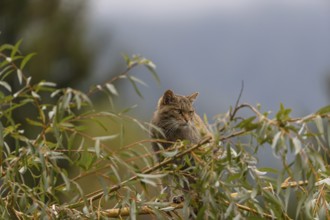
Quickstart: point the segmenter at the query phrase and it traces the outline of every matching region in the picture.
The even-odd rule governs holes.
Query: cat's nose
[[[183,116],[185,122],[188,123],[189,121],[189,117],[186,115]]]

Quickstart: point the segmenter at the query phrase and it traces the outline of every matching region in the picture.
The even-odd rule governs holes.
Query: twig
[[[242,79],[241,89],[238,97],[235,104],[234,110],[230,112],[230,119],[229,119],[230,121],[233,120],[236,114],[239,109],[238,106],[243,93],[244,87],[244,82]]]
[[[110,209],[103,211],[99,212],[104,216],[116,218],[120,217],[129,216],[130,214],[130,208],[128,207],[123,207],[125,208],[120,208]],[[261,215],[263,217],[269,219],[276,219],[275,217],[269,214],[265,213],[261,213],[256,210],[249,207],[241,204],[235,203],[236,206],[240,209],[251,212],[255,214]],[[284,189],[307,185],[309,181],[298,181],[296,182],[285,182],[281,184],[281,188]],[[148,206],[143,206],[138,210],[138,215],[154,214],[154,211]],[[172,207],[167,211],[172,211],[178,209],[182,209],[183,207],[183,203],[177,204],[172,203],[167,207]],[[231,193],[230,196],[234,199],[238,197],[240,193]],[[270,186],[268,187],[264,187],[263,190],[270,190],[274,187]],[[228,205],[231,204],[227,201],[224,202]],[[167,212],[166,210],[158,209],[161,211]]]
[[[246,206],[236,203],[235,204],[239,209],[247,211],[261,216],[268,219],[275,219],[277,218],[269,214],[265,213],[261,213],[259,212],[255,209],[249,208],[251,207]],[[228,206],[230,203],[226,201],[225,202]]]
[[[137,62],[133,62],[131,65],[127,66],[127,68],[121,73],[117,75],[103,84],[104,85],[108,83],[112,83],[117,80],[126,76],[127,76],[131,69],[135,68],[134,67],[139,65],[139,63]],[[89,96],[93,94],[98,88],[94,88],[90,90],[87,94]]]
[[[125,208],[120,208],[110,209],[103,211],[100,212],[101,215],[104,216],[112,218],[116,218],[124,216],[129,216],[130,214],[130,208],[128,207],[123,207]],[[139,209],[138,214],[139,215],[154,214],[153,210],[148,206],[143,206]],[[174,208],[171,210],[180,209],[183,207],[183,204],[173,204],[170,206]]]
[[[120,208],[110,209],[103,211],[100,212],[101,215],[106,217],[115,218],[129,216],[130,214],[130,208],[128,207],[123,207],[125,208]],[[268,219],[276,219],[275,217],[269,214],[265,213],[261,213],[256,210],[246,206],[236,203],[235,204],[239,209],[251,212],[255,214],[257,214]],[[154,214],[154,211],[148,206],[143,206],[138,210],[138,215],[147,215]],[[183,209],[183,203],[178,204],[172,203],[167,207],[171,207],[167,210],[163,209],[159,209],[160,211],[169,212],[179,209]],[[227,201],[225,201],[226,205],[227,205],[231,204]]]
[[[307,185],[308,183],[308,181],[294,181],[290,182],[285,182],[281,184],[280,188],[283,189],[291,188],[301,186]],[[237,198],[241,193],[232,193],[229,195],[233,198]],[[263,187],[262,190],[273,190],[274,187],[272,186],[266,186],[268,187]],[[246,192],[250,193],[253,191],[250,190]]]
[[[152,167],[146,169],[141,173],[144,174],[148,174],[172,162],[178,158],[179,158],[191,152],[205,144],[210,142],[212,138],[210,137],[205,137],[201,142],[186,150],[179,153],[173,157],[169,158],[167,158],[161,162],[157,164]],[[100,199],[104,193],[103,189],[101,189],[86,195],[86,199],[90,203],[91,203],[96,200]],[[130,178],[110,188],[107,193],[109,194],[120,189],[121,187],[129,182],[133,181],[138,179],[138,175],[135,175]],[[222,141],[245,133],[247,131],[240,131],[227,136],[221,138],[220,141]],[[79,207],[85,203],[82,199],[76,203],[69,205],[67,206],[71,208]]]
[[[166,165],[183,156],[200,147],[205,144],[210,142],[211,138],[212,137],[208,137],[204,139],[201,142],[186,150],[182,152],[177,154],[176,156],[169,158],[166,159],[152,167],[149,168],[143,171],[142,174],[148,174]],[[86,195],[86,200],[90,203],[101,198],[102,197],[104,193],[103,189],[101,189]],[[120,189],[121,187],[129,182],[133,181],[138,179],[140,177],[137,175],[135,175],[130,178],[110,188],[107,193],[111,193]],[[68,205],[69,208],[73,208],[78,207],[84,204],[84,200],[81,200],[74,204]]]

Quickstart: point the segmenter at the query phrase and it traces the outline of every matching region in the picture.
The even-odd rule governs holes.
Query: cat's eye
[[[180,109],[175,109],[175,110],[178,114],[182,114],[184,112]]]
[[[189,111],[189,114],[192,115],[194,114],[194,111]]]

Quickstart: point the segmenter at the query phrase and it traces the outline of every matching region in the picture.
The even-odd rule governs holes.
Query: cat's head
[[[195,111],[193,107],[193,103],[197,97],[198,96],[197,92],[192,94],[188,96],[183,96],[175,94],[172,90],[167,90],[164,94],[159,100],[158,105],[158,112],[163,120],[166,119],[180,126],[190,126],[195,113]]]

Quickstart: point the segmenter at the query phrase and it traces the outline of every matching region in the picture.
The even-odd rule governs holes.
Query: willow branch
[[[209,143],[212,137],[208,137],[204,139],[201,142],[186,150],[174,156],[175,157],[168,158],[159,163],[158,163],[154,166],[147,169],[142,172],[142,174],[148,174],[166,165],[187,154],[207,143]],[[132,181],[136,180],[140,177],[137,175],[135,175],[130,178],[110,188],[107,193],[109,194],[118,190],[123,186],[128,183]],[[86,200],[90,203],[101,198],[104,194],[104,191],[101,189],[86,195]],[[69,205],[68,207],[72,208],[79,207],[84,204],[84,200],[81,200],[77,202],[77,203]]]
[[[244,81],[242,81],[241,89],[238,97],[235,104],[234,110],[230,112],[230,119],[228,120],[232,121],[234,118],[236,114],[239,109],[238,107],[239,105],[240,100],[242,96],[244,88]]]
[[[139,65],[139,63],[137,62],[133,62],[132,64],[127,66],[125,70],[119,74],[115,76],[114,77],[103,84],[104,85],[108,83],[114,83],[112,82],[116,81],[121,78],[126,77],[131,70],[135,67]],[[91,89],[88,93],[89,96],[93,94],[93,93],[97,91],[98,88],[95,88]]]
[[[285,182],[281,184],[280,188],[283,189],[292,188],[300,186],[304,186],[308,184],[308,181],[294,181],[290,182]],[[232,193],[229,195],[233,198],[237,198],[241,193]],[[274,189],[273,186],[266,186],[268,187],[263,187],[262,190],[272,190]],[[250,193],[253,191],[250,190],[246,192]]]
[[[103,211],[100,212],[101,215],[114,218],[122,217],[131,215],[130,214],[130,209],[129,207],[126,207],[122,208],[118,208],[110,209]],[[276,219],[275,217],[270,214],[265,213],[261,213],[254,209],[247,206],[241,204],[235,203],[235,204],[239,209],[247,211],[261,216],[268,219]],[[281,188],[283,189],[294,188],[294,187],[303,186],[308,184],[308,181],[299,181],[295,182],[285,182],[281,184]],[[138,210],[138,215],[141,215],[154,214],[154,211],[148,206],[143,206]],[[178,209],[182,209],[183,207],[183,203],[177,204],[173,203],[168,206],[166,210],[162,210],[162,208],[158,209],[161,211],[168,212]],[[230,197],[234,199],[238,197],[240,193],[232,193],[231,192]],[[270,190],[274,189],[270,186],[271,187],[264,187],[263,190]],[[227,201],[224,202],[228,205],[231,204]]]
[[[112,218],[116,218],[128,216],[130,215],[130,208],[128,207],[123,207],[125,208],[120,208],[110,209],[103,211],[100,212],[101,215],[104,216]],[[261,213],[254,209],[247,206],[236,203],[235,204],[239,209],[247,211],[261,216],[267,219],[276,219],[275,217],[269,214],[265,213]],[[158,210],[165,212],[170,212],[178,209],[182,209],[183,207],[183,203],[177,204],[172,203],[170,206],[166,207],[166,209],[162,208]],[[148,206],[143,206],[138,210],[138,215],[153,215],[154,211]],[[226,205],[227,205],[231,204],[227,201],[225,201]]]

